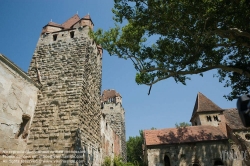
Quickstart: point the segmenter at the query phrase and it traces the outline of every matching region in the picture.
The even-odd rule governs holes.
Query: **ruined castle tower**
[[[125,125],[125,111],[122,106],[122,97],[119,93],[114,90],[104,90],[102,96],[102,113],[105,114],[106,120],[110,125],[114,132],[121,137],[121,144],[120,142],[121,147],[120,150],[121,150],[120,154],[124,161],[126,161],[127,160],[126,147]]]
[[[30,77],[42,86],[38,95],[38,100],[33,121],[31,125],[28,147],[30,151],[34,150],[45,151],[81,151],[82,159],[76,159],[86,165],[100,165],[100,119],[101,115],[100,110],[101,106],[100,99],[101,94],[102,54],[102,50],[88,35],[89,31],[94,25],[89,15],[81,18],[77,15],[75,15],[62,24],[51,22],[44,26],[35,50],[29,69],[28,73]]]

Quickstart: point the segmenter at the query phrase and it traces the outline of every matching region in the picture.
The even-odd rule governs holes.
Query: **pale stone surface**
[[[28,116],[32,121],[33,117],[35,108],[37,102],[37,98],[38,88],[32,83],[31,83],[29,78],[20,76],[18,72],[23,72],[9,61],[4,56],[0,55],[1,60],[0,61],[0,139],[0,152],[7,152],[1,155],[0,161],[4,160],[6,156],[11,154],[11,151],[18,151],[18,154],[12,155],[19,159],[23,156],[22,152],[26,150],[27,140],[29,134],[24,137],[21,134],[18,138],[17,136],[20,131],[20,127],[23,120],[23,115]],[[27,130],[29,130],[28,128],[30,121],[27,124]],[[13,165],[20,165],[20,163],[12,164]],[[3,59],[7,61],[7,63],[3,61]],[[5,164],[8,165],[8,163]]]

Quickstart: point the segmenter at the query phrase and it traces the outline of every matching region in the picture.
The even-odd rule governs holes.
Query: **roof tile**
[[[205,141],[210,141],[228,139],[218,127],[210,126],[188,126],[190,127],[178,128],[170,128],[158,130],[144,130],[144,136],[146,143],[146,145],[155,145],[166,144],[183,143],[187,143]]]

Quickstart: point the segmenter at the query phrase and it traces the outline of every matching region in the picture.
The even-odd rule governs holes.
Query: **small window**
[[[113,107],[110,107],[110,109],[113,109]]]
[[[247,140],[250,140],[250,134],[246,134],[245,137]]]
[[[53,35],[53,41],[56,41],[57,39],[57,34]]]
[[[74,31],[71,31],[70,33],[70,37],[73,38],[74,38]]]
[[[210,121],[211,122],[212,121],[211,116],[206,116],[208,123]]]
[[[218,116],[213,116],[214,120],[215,121],[219,121]]]

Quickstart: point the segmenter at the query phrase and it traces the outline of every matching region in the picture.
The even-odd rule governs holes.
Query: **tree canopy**
[[[181,123],[177,123],[175,124],[176,128],[179,128],[191,126],[191,124],[187,122],[179,122]]]
[[[174,78],[176,82],[180,82],[185,85],[191,74],[200,74],[202,77],[202,73],[214,69],[218,71],[217,76],[220,82],[225,83],[225,87],[232,87],[232,92],[225,97],[231,100],[244,93],[250,93],[250,64],[249,60],[250,54],[250,0],[202,0],[198,1],[184,0],[115,0],[113,12],[116,26],[107,31],[97,30],[93,35],[98,44],[108,51],[110,55],[115,55],[122,58],[132,60],[137,71],[136,78],[137,83],[151,86],[160,81],[170,78]]]
[[[139,136],[131,137],[130,136],[127,142],[126,141],[127,149],[127,161],[131,163],[138,164],[136,165],[142,166],[144,165],[143,160],[143,152],[142,148],[143,142],[143,131],[141,130],[139,131],[140,135]]]

